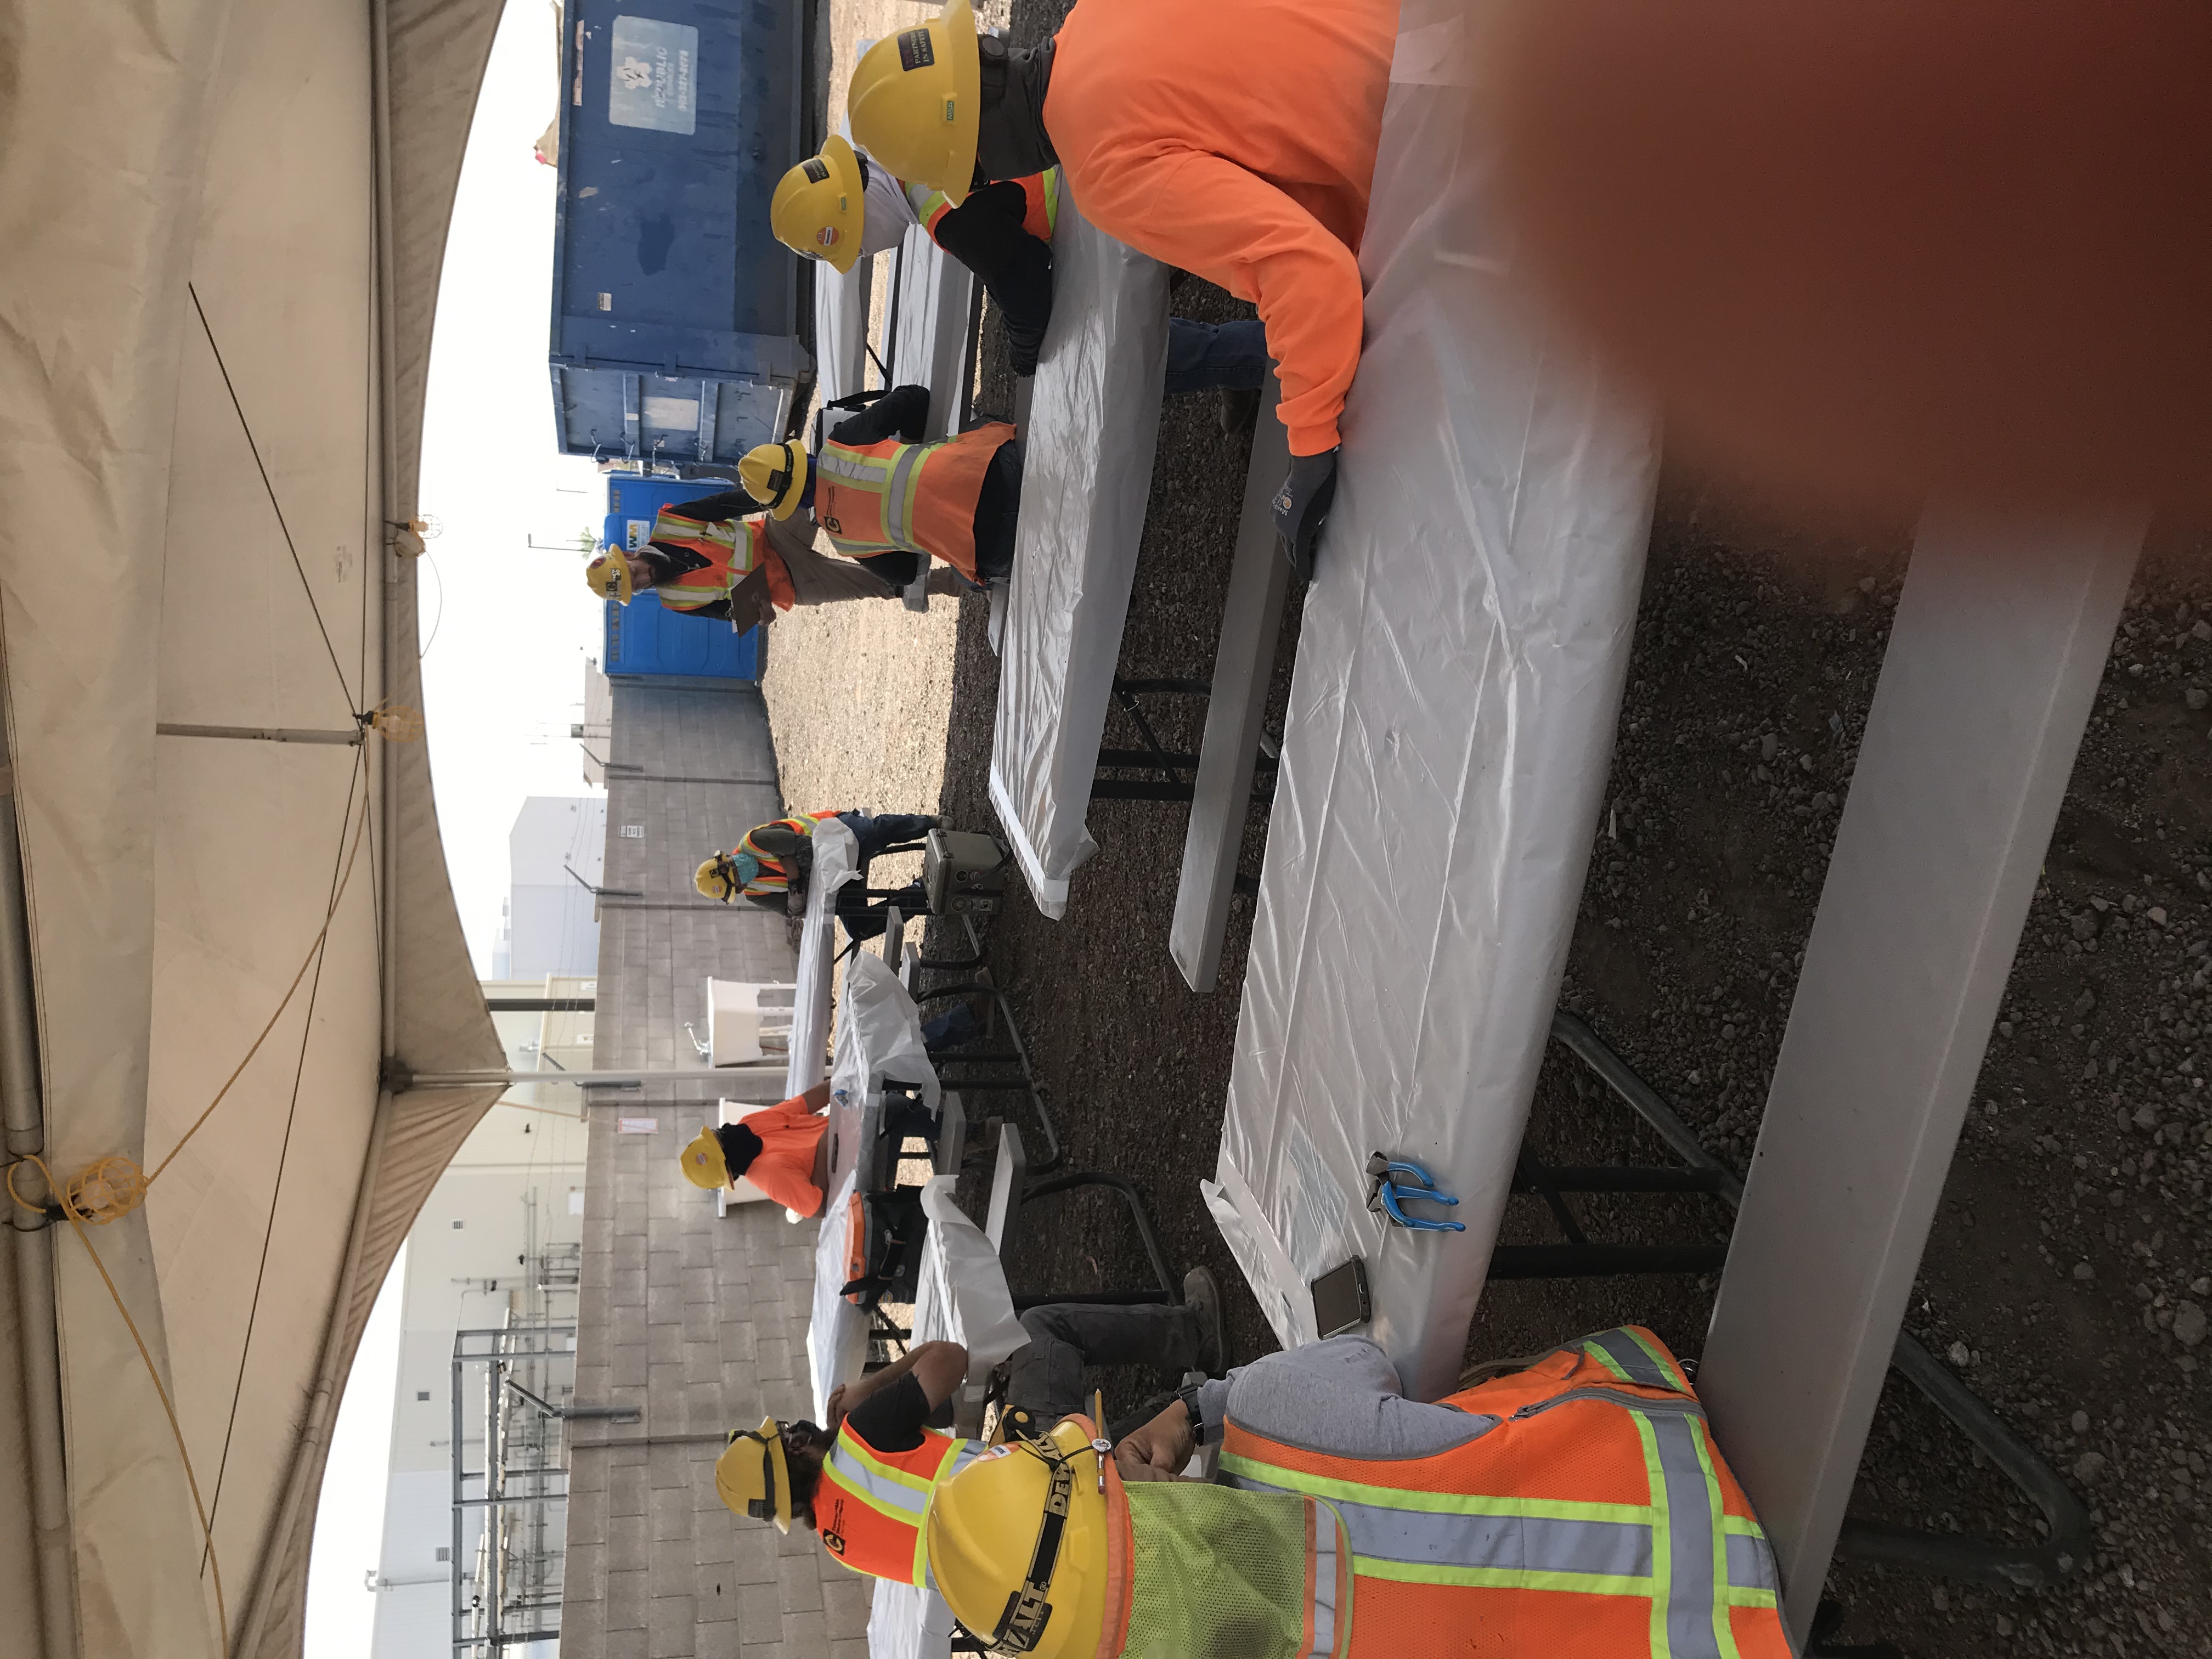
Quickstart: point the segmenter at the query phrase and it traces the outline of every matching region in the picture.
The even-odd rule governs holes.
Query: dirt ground
[[[2097,1554],[2060,1588],[2029,1596],[1847,1564],[1832,1575],[1853,1641],[1892,1641],[1907,1654],[2186,1655],[2212,1650],[2212,1511],[2207,1509],[2206,1310],[2212,1305],[2212,1119],[2203,1075],[2212,1057],[2212,544],[2161,528],[2142,569],[2096,702],[1913,1297],[1906,1328],[1947,1362],[2093,1506]],[[1663,481],[1614,759],[1562,994],[1730,1164],[1748,1160],[1904,567],[1908,527],[1814,526],[1755,507],[1738,491],[1672,471]],[[991,967],[1013,994],[1074,1167],[1120,1171],[1143,1187],[1176,1267],[1209,1265],[1227,1291],[1233,1358],[1249,1360],[1273,1344],[1198,1194],[1218,1146],[1251,910],[1235,902],[1220,990],[1201,998],[1184,988],[1166,951],[1185,811],[1153,803],[1097,802],[1088,819],[1102,851],[1075,875],[1066,920],[1044,921],[1018,890],[989,935]],[[781,635],[770,698],[788,793],[827,790],[892,808],[920,804],[933,767],[942,813],[983,828],[997,678],[980,599],[835,641],[848,659],[821,673]],[[1210,396],[1168,399],[1121,672],[1136,677],[1205,675],[1220,619],[1247,442],[1222,434]],[[2032,1536],[2037,1516],[1933,1410],[1893,1381],[1875,1424],[1851,1512],[1936,1530]],[[1639,1321],[1693,1358],[1711,1310],[1711,1281],[1657,1277],[1493,1285],[1469,1334],[1470,1358],[1527,1352],[1616,1322]],[[1024,1218],[1017,1290],[1080,1291],[1139,1283],[1143,1259],[1123,1218],[1083,1197],[1047,1200]],[[1658,1146],[1558,1050],[1540,1079],[1528,1143],[1552,1163],[1663,1162]],[[1729,1216],[1717,1200],[1583,1200],[1591,1236],[1621,1242],[1725,1241]],[[903,697],[894,720],[866,690],[935,651],[951,623],[945,702]],[[1012,406],[1003,355],[987,315],[979,408]],[[1164,699],[1152,710],[1169,746],[1196,746],[1201,707]],[[1176,291],[1177,311],[1217,319],[1246,310],[1195,280]],[[1168,1379],[1108,1373],[1109,1409],[1132,1410]],[[1513,1201],[1507,1242],[1555,1238],[1535,1200]],[[1271,715],[1280,720],[1301,605],[1293,593]],[[1059,6],[1016,4],[1017,41],[1053,27]],[[842,729],[845,719],[912,727],[894,739]],[[1259,869],[1265,826],[1255,817],[1243,867]],[[1106,742],[1134,743],[1116,714]]]

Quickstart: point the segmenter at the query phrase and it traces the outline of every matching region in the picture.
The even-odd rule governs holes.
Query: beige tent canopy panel
[[[114,1154],[157,1167],[246,1057],[330,921],[324,946],[254,1058],[135,1213],[88,1232],[170,1393],[213,1531],[229,1629],[222,1635],[192,1498],[161,1404],[106,1284],[68,1227],[15,1235],[14,1271],[0,1275],[0,1322],[25,1364],[0,1365],[0,1468],[26,1474],[0,1488],[0,1604],[11,1611],[9,1651],[114,1659],[296,1655],[317,1489],[337,1395],[380,1279],[430,1185],[497,1090],[385,1091],[383,1064],[446,1073],[501,1065],[455,915],[420,744],[286,744],[156,734],[161,725],[346,732],[380,704],[419,705],[413,563],[392,546],[413,500],[429,337],[452,196],[499,9],[498,0],[179,0],[159,9],[84,0],[21,10],[0,26],[15,106],[0,185],[11,234],[0,246],[1,337],[0,596],[12,802],[20,839],[40,1087],[7,1091],[11,1150],[27,1150],[42,1107],[45,1158],[59,1177]],[[41,1351],[61,1392],[58,1425],[36,1404]],[[64,1480],[30,1475],[55,1430]]]

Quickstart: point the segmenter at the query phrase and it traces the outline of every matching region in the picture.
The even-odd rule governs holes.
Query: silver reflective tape
[[[1611,1358],[1630,1382],[1644,1386],[1678,1390],[1680,1383],[1658,1361],[1626,1331],[1615,1329],[1586,1339],[1586,1346],[1601,1350]]]
[[[1645,1414],[1657,1447],[1664,1484],[1663,1512],[1670,1559],[1664,1592],[1669,1659],[1721,1659],[1715,1623],[1715,1541],[1723,1523],[1696,1444],[1697,1426],[1680,1415]]]
[[[929,1504],[929,1493],[882,1478],[866,1468],[841,1444],[833,1445],[827,1464],[841,1484],[886,1506],[914,1515],[918,1525]]]
[[[904,446],[898,453],[884,500],[884,520],[887,537],[896,547],[926,556],[927,552],[915,541],[907,507],[907,497],[909,481],[923,454],[923,446]]]
[[[1650,1528],[1639,1523],[1565,1520],[1517,1516],[1451,1513],[1398,1509],[1332,1500],[1346,1525],[1355,1555],[1420,1566],[1459,1567],[1552,1573],[1639,1577],[1651,1574],[1653,1557]]]
[[[1771,1550],[1765,1537],[1729,1534],[1725,1540],[1729,1583],[1733,1588],[1778,1592],[1778,1578]]]
[[[1331,1659],[1336,1645],[1336,1594],[1339,1567],[1340,1521],[1330,1505],[1309,1498],[1316,1540],[1311,1659]]]

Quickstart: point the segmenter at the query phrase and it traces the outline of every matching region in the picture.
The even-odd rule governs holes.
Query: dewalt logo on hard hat
[[[901,33],[896,39],[902,70],[908,72],[933,65],[936,60],[933,44],[927,27],[913,28]]]

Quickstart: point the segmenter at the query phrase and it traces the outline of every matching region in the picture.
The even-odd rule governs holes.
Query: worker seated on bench
[[[896,247],[907,230],[919,223],[944,252],[972,272],[989,295],[1003,325],[1012,372],[1022,378],[1034,374],[1054,302],[1052,247],[1061,194],[1060,167],[978,187],[957,205],[938,190],[899,180],[840,136],[831,136],[820,154],[791,168],[779,184],[770,204],[771,228],[779,240],[800,256],[824,261],[843,274],[860,258]],[[1164,391],[1170,394],[1219,389],[1224,395],[1221,424],[1231,432],[1250,427],[1268,362],[1263,326],[1256,319],[1218,325],[1171,317]]]
[[[826,1426],[766,1419],[757,1430],[733,1434],[716,1468],[717,1490],[729,1509],[789,1532],[793,1524],[814,1531],[846,1567],[917,1586],[930,1582],[923,1530],[934,1489],[986,1454],[986,1445],[928,1428],[968,1376],[969,1353],[956,1342],[918,1344],[898,1363],[831,1392]],[[1033,1310],[1021,1316],[1031,1340],[1007,1362],[1006,1407],[1049,1422],[1080,1407],[1085,1365],[1139,1364],[1181,1372],[1218,1368],[1221,1352],[1218,1292],[1210,1273],[1200,1268],[1186,1276],[1182,1305],[1062,1304]]]
[[[1004,578],[1012,568],[1021,490],[1023,448],[1011,423],[990,421],[947,440],[923,442],[930,394],[927,386],[908,385],[890,389],[819,437],[811,455],[792,442],[758,446],[741,459],[738,476],[746,490],[776,519],[809,508],[838,553],[861,560],[899,586],[911,580],[930,557],[943,561],[977,586]]]
[[[765,1196],[804,1218],[819,1216],[824,1206],[829,1152],[826,1115],[831,1088],[826,1080],[787,1100],[749,1114],[737,1124],[706,1125],[679,1156],[684,1175],[695,1186],[713,1192],[745,1178]]]
[[[937,1586],[958,1619],[988,1647],[1049,1659],[1141,1653],[1284,1659],[1315,1655],[1434,1659],[1478,1653],[1502,1659],[1686,1659],[1688,1654],[1786,1659],[1773,1557],[1679,1364],[1648,1331],[1627,1328],[1590,1336],[1433,1405],[1404,1400],[1388,1356],[1364,1338],[1340,1338],[1274,1355],[1194,1389],[1103,1457],[1080,1416],[1002,1457],[969,1463],[938,1490],[926,1520],[926,1548]],[[1197,1445],[1220,1444],[1218,1486],[1176,1480]],[[1057,1532],[1042,1531],[1049,1502],[1066,1516]]]
[[[935,816],[918,814],[868,814],[854,811],[799,813],[750,830],[731,853],[710,855],[695,871],[695,887],[703,896],[728,904],[741,897],[751,904],[787,914],[792,892],[803,890],[812,862],[811,835],[817,823],[833,816],[852,830],[858,844],[859,866],[864,878],[869,860],[893,846],[920,841],[940,823]],[[918,880],[890,898],[872,904],[862,895],[840,896],[837,914],[854,939],[874,938],[884,931],[886,912],[894,907],[908,918],[927,913],[927,893]]]
[[[585,569],[587,585],[596,595],[628,605],[641,590],[654,592],[663,608],[684,615],[730,621],[741,629],[772,623],[780,611],[853,599],[893,599],[912,573],[904,562],[896,562],[906,575],[896,584],[872,560],[836,557],[816,550],[814,521],[804,514],[781,520],[759,516],[757,503],[742,490],[726,490],[659,508],[647,544],[632,550],[604,544]],[[933,578],[931,592],[957,592],[962,585],[949,570],[941,583]]]

